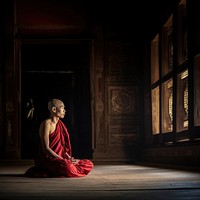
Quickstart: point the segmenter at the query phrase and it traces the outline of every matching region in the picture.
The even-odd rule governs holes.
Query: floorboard
[[[200,172],[195,170],[173,169],[161,167],[150,166],[131,164],[116,164],[104,165],[97,164],[88,176],[80,178],[28,178],[23,176],[24,172],[32,165],[28,164],[17,164],[5,163],[0,165],[0,199],[9,200],[13,199],[18,200],[18,199],[25,200],[47,199],[52,200],[76,199],[99,200],[97,199],[110,200],[115,199],[122,200],[122,199],[139,200],[151,199],[158,200],[187,200],[200,199]]]

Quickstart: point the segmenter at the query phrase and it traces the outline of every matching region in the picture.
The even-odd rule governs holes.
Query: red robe
[[[86,159],[81,159],[77,164],[73,164],[68,158],[66,154],[66,151],[70,156],[72,155],[72,151],[71,147],[70,138],[66,127],[61,120],[59,120],[56,126],[56,128],[54,132],[49,135],[49,147],[59,155],[64,159],[62,159],[53,157],[53,156],[45,154],[42,150],[41,145],[40,143],[40,146],[38,155],[34,161],[35,161],[35,166],[34,166],[30,168],[25,172],[25,176],[32,177],[81,177],[85,176],[91,171],[93,167],[93,163],[90,160]]]

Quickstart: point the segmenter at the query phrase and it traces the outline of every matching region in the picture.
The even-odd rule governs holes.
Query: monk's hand
[[[77,159],[73,158],[75,157],[71,157],[70,160],[73,164],[76,164],[81,160]]]

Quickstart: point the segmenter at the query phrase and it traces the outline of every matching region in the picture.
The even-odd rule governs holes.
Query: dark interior
[[[51,98],[59,98],[63,100],[66,106],[67,114],[63,120],[68,129],[75,157],[90,158],[97,163],[129,162],[133,163],[137,162],[187,166],[199,166],[200,144],[200,83],[199,79],[200,73],[200,1],[188,0],[175,0],[109,1],[83,1],[75,0],[71,1],[61,0],[7,0],[0,2],[0,160],[21,162],[25,160],[32,160],[37,152],[38,130],[41,121],[50,116],[46,105]]]
[[[22,68],[22,114],[22,134],[21,141],[22,147],[21,151],[23,159],[32,159],[37,151],[38,129],[41,121],[49,117],[49,112],[47,108],[47,102],[52,98],[56,98],[60,99],[65,103],[66,109],[66,115],[63,121],[67,126],[71,138],[72,146],[74,150],[73,155],[79,157],[91,157],[92,148],[91,145],[91,118],[89,110],[90,110],[90,95],[89,62],[89,44],[80,45],[60,44],[26,44],[22,46],[21,52]],[[27,105],[31,98],[33,101],[34,113],[32,118],[27,118],[27,114],[31,107]],[[84,124],[80,122],[84,120]]]

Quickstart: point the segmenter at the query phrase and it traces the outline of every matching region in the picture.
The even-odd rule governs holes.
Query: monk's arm
[[[41,130],[40,128],[41,133],[40,134],[42,142],[42,145],[43,151],[49,155],[51,155],[57,158],[59,158],[63,159],[63,158],[53,151],[49,146],[49,138],[50,128],[50,124],[46,122],[45,121],[42,125]]]

